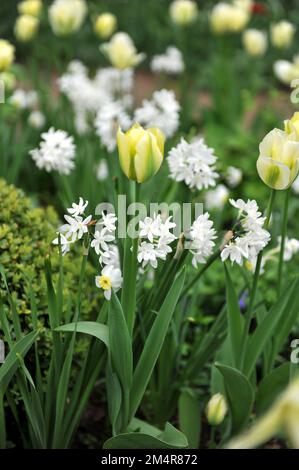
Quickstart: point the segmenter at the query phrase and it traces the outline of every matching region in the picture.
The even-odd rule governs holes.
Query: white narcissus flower
[[[155,127],[159,128],[165,135],[168,138],[173,137],[179,126],[179,116],[180,106],[173,91],[171,90],[162,89],[153,93],[151,100],[143,100],[141,107],[136,109],[134,115],[134,120],[140,124],[150,128]]]
[[[268,133],[260,144],[260,155],[257,161],[257,170],[262,181],[270,187],[277,190],[283,190],[289,187],[297,177],[299,169],[299,142],[296,141],[296,136],[292,131],[289,135],[287,132],[278,129],[274,129]]]
[[[112,290],[116,292],[121,288],[122,282],[122,277],[120,269],[115,268],[111,265],[106,265],[102,270],[101,275],[95,277],[95,282],[97,287],[103,289],[105,298],[109,301],[111,297]]]
[[[151,62],[151,70],[155,73],[164,73],[172,75],[177,75],[183,72],[185,67],[181,51],[174,46],[169,46],[166,50],[164,54],[154,56]]]
[[[96,177],[98,181],[104,181],[108,178],[109,174],[109,170],[108,165],[106,160],[102,159],[96,167]]]
[[[30,151],[29,153],[39,169],[44,169],[48,172],[54,171],[58,171],[58,173],[68,175],[74,167],[75,152],[76,148],[73,141],[73,137],[68,135],[64,130],[56,130],[50,127],[49,131],[41,134],[42,139],[39,148]]]
[[[268,42],[266,33],[262,31],[255,29],[247,29],[243,34],[243,41],[244,47],[247,53],[252,56],[263,56],[267,49]]]
[[[168,155],[167,159],[170,171],[170,177],[176,181],[184,181],[191,189],[196,188],[197,190],[206,189],[211,186],[215,186],[218,174],[215,170],[215,165],[217,158],[214,154],[214,150],[208,147],[205,143],[203,139],[197,139],[189,145],[183,137],[180,142],[176,147],[172,148]]]
[[[229,192],[228,188],[224,185],[222,184],[218,184],[215,189],[211,189],[206,192],[204,196],[205,204],[207,209],[210,210],[216,209],[221,210],[225,205],[228,201],[229,197]]]
[[[69,223],[68,224],[64,224],[60,229],[61,232],[65,233],[66,238],[71,238],[72,243],[73,242],[82,238],[84,234],[88,232],[88,225],[93,217],[90,215],[84,219],[82,218],[84,217],[78,216],[72,217],[68,215],[64,215],[65,220]]]
[[[226,180],[228,184],[231,188],[235,188],[236,187],[241,183],[243,175],[241,170],[238,168],[231,166],[229,166],[226,171]]]
[[[73,217],[78,216],[83,214],[85,210],[88,205],[88,201],[84,201],[82,197],[79,198],[79,202],[78,204],[74,203],[72,203],[72,207],[67,209],[68,213]]]
[[[40,129],[44,127],[46,122],[46,119],[44,114],[37,110],[31,112],[28,117],[28,122],[32,127],[36,129]]]
[[[109,152],[113,152],[115,150],[117,143],[117,132],[119,128],[125,129],[125,131],[129,129],[132,123],[131,119],[124,106],[121,101],[117,101],[113,102],[109,102],[105,104],[98,110],[96,118],[94,123],[96,128],[96,132],[100,139],[102,144],[106,147]]]
[[[231,199],[230,201],[231,205],[239,210],[239,216],[238,214],[239,224],[229,242],[225,244],[221,251],[221,258],[223,262],[229,259],[232,263],[236,262],[237,264],[242,265],[244,259],[250,263],[254,264],[260,251],[266,247],[270,240],[270,233],[263,228],[265,221],[265,217],[262,217],[262,215],[255,200],[249,200],[246,202],[241,199],[235,200]]]
[[[288,21],[284,20],[272,25],[271,28],[271,40],[273,45],[278,48],[281,49],[289,47],[293,39],[296,29],[294,25]]]
[[[202,264],[206,263],[207,258],[212,254],[215,244],[213,240],[216,239],[216,232],[213,226],[213,221],[209,220],[209,215],[207,212],[197,217],[197,218],[192,225],[190,231],[190,239],[191,237],[190,249],[193,256],[192,263],[196,269],[198,263]]]
[[[294,255],[298,253],[299,251],[299,240],[298,240],[294,238],[290,239],[287,236],[285,240],[284,260],[285,261],[290,261]],[[279,237],[278,240],[279,244],[278,247],[280,250],[281,242],[281,237]]]
[[[131,68],[136,66],[145,58],[145,54],[142,53],[138,54],[135,46],[130,36],[126,33],[122,32],[119,32],[113,35],[109,43],[103,44],[100,48],[105,54],[108,58],[113,66],[119,69]]]
[[[298,55],[294,57],[293,62],[292,62],[285,60],[279,60],[275,62],[273,67],[274,71],[274,73],[279,80],[283,83],[289,85],[290,85],[292,81],[299,78],[299,57]]]
[[[115,240],[115,237],[105,228],[103,228],[103,229],[99,231],[97,230],[94,235],[94,238],[91,243],[91,247],[95,249],[95,251],[98,255],[103,251],[109,251],[109,246],[108,244]]]
[[[58,237],[55,239],[54,239],[52,243],[55,245],[60,245],[61,247],[61,252],[63,256],[70,251],[70,244],[73,242],[70,240],[61,233],[59,232],[57,232]]]

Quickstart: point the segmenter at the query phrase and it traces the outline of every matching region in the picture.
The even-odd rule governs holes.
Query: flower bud
[[[283,20],[271,26],[271,39],[272,43],[276,48],[280,48],[281,49],[289,47],[293,39],[296,30],[295,26],[291,23],[285,20]]]
[[[117,27],[117,21],[116,16],[108,12],[102,14],[97,17],[94,26],[95,33],[100,37],[106,39],[110,37],[113,34]]]
[[[124,133],[119,128],[117,135],[117,140],[119,155],[119,159],[122,170],[129,179],[136,181],[140,183],[144,182],[157,173],[163,161],[165,136],[158,128],[150,128],[146,130],[136,123],[131,129]]]
[[[225,397],[220,393],[216,393],[218,394],[213,395],[209,401],[206,408],[206,414],[209,424],[216,426],[222,423],[224,419],[227,412],[227,403]]]
[[[42,4],[41,0],[25,0],[18,3],[18,11],[20,15],[27,15],[37,17],[40,15]]]
[[[144,54],[138,54],[135,46],[132,40],[128,34],[121,32],[117,32],[111,39],[109,43],[103,44],[100,48],[107,56],[113,66],[119,69],[124,69],[136,66],[141,62],[145,56]]]
[[[14,60],[14,56],[15,50],[14,46],[7,41],[8,40],[0,39],[0,72],[7,70],[12,64]]]
[[[53,4],[49,7],[49,19],[53,32],[58,36],[66,36],[77,32],[80,28],[86,16],[87,12],[87,6],[85,0],[55,0]]]
[[[17,80],[16,82],[16,76],[12,73],[8,71],[6,71],[1,73],[0,74],[0,82],[1,80],[4,84],[6,90],[11,91],[16,87]]]
[[[265,54],[267,47],[267,37],[265,33],[256,29],[249,29],[244,32],[243,37],[243,43],[246,51],[249,55],[254,56],[262,56]]]
[[[299,171],[299,142],[295,141],[296,137],[293,132],[290,134],[278,129],[274,129],[268,133],[260,144],[260,154],[257,163],[257,170],[259,175],[263,182],[273,189],[280,190],[287,189],[293,182],[297,176]]]
[[[173,22],[179,25],[186,25],[192,23],[196,19],[198,12],[197,4],[191,0],[174,0],[170,6],[170,15]]]
[[[294,138],[294,140],[299,141],[299,112],[295,112],[291,119],[289,120],[285,120],[284,124],[285,126],[285,131],[288,135],[292,135]]]
[[[17,39],[22,42],[26,42],[32,40],[35,36],[37,33],[39,25],[39,21],[36,17],[27,15],[22,15],[17,18],[14,31]]]
[[[230,32],[236,33],[242,31],[250,19],[250,15],[247,9],[231,4],[220,2],[213,9],[211,13],[210,19],[212,31],[219,34]]]

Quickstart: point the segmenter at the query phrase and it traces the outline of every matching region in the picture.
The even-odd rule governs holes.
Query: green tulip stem
[[[283,214],[282,224],[281,237],[281,241],[279,258],[278,273],[278,287],[277,291],[279,296],[281,289],[282,280],[283,268],[284,255],[285,249],[285,244],[287,235],[288,213],[290,194],[290,188],[286,190],[285,194]]]
[[[134,238],[130,238],[127,233],[125,241],[123,268],[123,285],[122,289],[121,302],[123,310],[127,323],[130,334],[132,334],[134,326],[136,305],[136,295],[137,273],[137,263],[138,241],[138,237]],[[131,181],[130,184],[131,185],[130,189],[131,203],[138,203],[138,185],[135,181]]]
[[[243,345],[243,349],[240,361],[241,361],[241,368],[243,367],[246,350],[248,339],[250,326],[252,318],[257,291],[258,283],[262,262],[263,251],[261,251],[258,256],[254,275],[252,287],[250,295],[249,305],[247,311],[245,315],[245,323],[243,333],[243,339],[242,343]],[[270,195],[268,206],[266,212],[266,218],[264,226],[265,230],[267,230],[269,226],[271,216],[273,209],[275,199],[276,191],[272,188]]]

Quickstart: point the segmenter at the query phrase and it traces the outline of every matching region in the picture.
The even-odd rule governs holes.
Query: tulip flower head
[[[187,25],[193,22],[196,18],[198,13],[197,4],[192,0],[175,0],[170,6],[170,15],[173,22],[177,24],[182,26]]]
[[[141,183],[147,180],[152,176],[156,174],[160,167],[163,161],[165,136],[158,128],[143,129],[139,124],[135,124],[131,129],[124,133],[119,128],[117,135],[117,140],[119,155],[119,159],[122,170],[129,179]]]
[[[119,69],[124,69],[133,67],[137,65],[144,59],[145,55],[141,53],[138,54],[135,46],[132,40],[128,34],[123,32],[118,32],[113,36],[109,42],[102,45],[100,49],[105,53],[113,66]]]
[[[278,129],[274,129],[268,133],[260,144],[260,155],[257,161],[257,170],[259,175],[263,182],[273,189],[280,190],[287,189],[293,182],[297,176],[299,171],[299,143],[296,139],[295,131],[288,133]],[[292,123],[287,126],[293,125]]]
[[[216,426],[222,423],[224,419],[227,412],[227,403],[225,397],[220,393],[216,393],[218,394],[213,395],[209,401],[206,408],[206,413],[209,424]]]
[[[0,72],[7,70],[12,64],[14,60],[14,56],[15,50],[14,46],[7,41],[8,40],[0,39]]]
[[[18,11],[20,15],[27,15],[37,17],[41,14],[42,4],[41,0],[25,0],[18,3]]]
[[[36,17],[28,15],[22,15],[17,18],[14,31],[17,39],[22,42],[27,42],[31,40],[36,36],[38,29],[39,25],[39,21]]]
[[[101,38],[107,39],[108,38],[113,34],[117,27],[117,21],[116,16],[108,12],[100,15],[96,18],[94,26],[95,33]]]

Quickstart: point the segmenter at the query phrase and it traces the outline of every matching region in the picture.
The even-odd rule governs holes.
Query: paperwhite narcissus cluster
[[[229,259],[232,263],[236,262],[237,264],[242,265],[244,260],[248,260],[250,263],[254,264],[260,251],[266,247],[270,240],[270,233],[263,228],[265,221],[265,217],[262,217],[262,215],[255,200],[249,200],[246,202],[240,199],[236,200],[230,199],[231,205],[239,210],[239,223],[232,235],[231,240],[221,249],[221,258],[223,262]]]
[[[185,26],[193,22],[197,18],[198,12],[197,4],[192,0],[174,0],[170,6],[170,15],[173,22],[179,25]]]
[[[75,117],[75,125],[78,133],[83,134],[90,130],[90,125],[94,120],[97,112],[103,108],[107,104],[121,101],[123,108],[126,109],[130,107],[132,103],[133,74],[131,69],[119,70],[111,67],[97,70],[94,78],[90,78],[86,67],[79,61],[72,61],[68,66],[66,73],[59,78],[58,83],[60,89],[69,99],[74,109]],[[113,141],[110,139],[109,147],[115,146],[116,137],[114,134]],[[111,118],[108,124],[107,122],[107,127],[112,128]],[[105,125],[105,135],[108,135]],[[95,127],[98,129],[98,122]],[[110,112],[110,117],[114,114]],[[107,138],[105,144],[107,146]]]
[[[117,27],[117,21],[116,16],[108,12],[99,15],[96,19],[94,25],[94,30],[97,35],[101,38],[106,39],[110,37],[115,31]]]
[[[211,189],[205,192],[204,197],[205,205],[208,210],[212,210],[214,209],[219,210],[223,208],[228,201],[229,199],[229,192],[228,188],[224,185],[222,184],[218,184],[215,189]]]
[[[113,66],[119,69],[131,68],[136,66],[145,58],[145,54],[141,53],[138,54],[135,46],[130,36],[126,33],[122,32],[117,32],[111,39],[109,43],[103,44],[100,48],[105,54],[108,58]]]
[[[36,35],[38,30],[39,24],[39,20],[37,17],[28,15],[22,15],[17,18],[14,29],[15,35],[18,40],[22,42],[27,42],[32,40]]]
[[[117,140],[120,166],[125,175],[131,180],[141,183],[146,181],[157,173],[162,163],[164,155],[164,149],[165,135],[157,128],[144,129],[139,124],[135,124],[131,129],[124,133],[119,129],[117,133]]]
[[[226,171],[225,176],[226,181],[228,185],[232,188],[234,188],[238,186],[241,182],[243,177],[242,171],[238,168],[231,166],[229,166]]]
[[[14,61],[15,53],[15,49],[13,45],[9,42],[7,40],[1,39],[0,40],[0,72],[6,71],[11,66]]]
[[[154,268],[157,268],[159,259],[165,260],[167,256],[173,249],[169,246],[176,238],[174,234],[170,230],[177,225],[171,221],[171,217],[167,218],[164,222],[160,214],[154,214],[153,218],[147,217],[142,221],[139,222],[139,228],[140,230],[139,235],[141,242],[138,248],[138,253],[137,258],[139,263],[141,263],[143,268],[149,265]]]
[[[170,172],[170,177],[176,181],[183,181],[192,189],[196,188],[197,190],[206,189],[211,186],[215,186],[218,174],[215,170],[215,165],[217,158],[214,154],[214,150],[208,147],[205,143],[203,139],[196,139],[193,143],[188,143],[183,137],[179,144],[170,151],[167,158]]]
[[[299,115],[297,112],[291,120],[285,122],[285,131],[278,129],[274,129],[267,134],[260,145],[260,155],[257,161],[257,170],[259,175],[263,182],[273,189],[280,190],[287,189],[294,181],[298,175],[299,169],[299,133],[298,129],[299,121]]]
[[[290,440],[292,448],[297,449],[299,448],[299,380],[297,377],[278,398],[269,410],[246,432],[240,436],[235,438],[226,446],[231,449],[248,449],[258,447],[272,438],[283,433],[286,438]]]
[[[227,403],[225,397],[220,393],[216,393],[218,394],[213,395],[209,401],[206,407],[206,413],[207,419],[210,425],[215,426],[216,426],[222,423],[227,413],[228,409]]]
[[[151,61],[151,70],[155,73],[165,73],[171,75],[176,75],[180,74],[184,71],[185,67],[181,51],[174,46],[169,46],[166,50],[164,54],[154,56]]]
[[[136,109],[134,115],[134,121],[135,121],[146,127],[157,127],[164,133],[167,138],[173,137],[179,126],[179,116],[180,106],[173,91],[171,90],[162,89],[154,92],[151,100],[143,100],[141,107]]]
[[[84,21],[87,14],[87,5],[85,0],[54,0],[54,1],[49,8],[49,19],[51,27],[54,33],[58,36],[66,36],[74,33],[78,31],[81,27]]]
[[[42,1],[40,0],[25,0],[20,2],[19,2],[17,6],[19,14],[22,15],[28,15],[37,17],[40,15],[42,7]]]
[[[286,20],[283,20],[271,26],[271,41],[273,45],[277,48],[282,49],[289,47],[293,40],[296,29],[294,25]]]
[[[75,165],[74,162],[76,148],[73,141],[73,137],[68,135],[64,130],[56,130],[50,127],[49,131],[41,134],[42,141],[39,146],[39,147],[29,152],[36,165],[40,169],[45,169],[47,172],[56,171],[61,174],[68,175],[73,169]]]
[[[95,121],[96,134],[100,137],[102,144],[106,147],[109,152],[113,152],[116,147],[116,137],[118,129],[128,130],[132,124],[132,121],[124,105],[121,101],[117,101],[113,102],[109,102],[103,105],[98,111]]]
[[[268,42],[266,33],[262,31],[255,29],[247,29],[243,34],[243,44],[246,51],[249,55],[254,56],[263,56],[267,49]]]
[[[250,17],[250,10],[237,4],[232,4],[221,2],[215,5],[211,12],[210,19],[211,27],[213,32],[217,34],[221,34],[231,32],[235,33],[243,30],[246,26],[249,21]]]
[[[216,232],[213,226],[213,221],[209,220],[209,215],[207,212],[197,217],[197,218],[192,225],[189,233],[191,241],[189,246],[192,256],[193,254],[192,263],[195,268],[196,268],[198,264],[205,264],[208,257],[211,257],[215,244],[213,240],[216,239]]]

